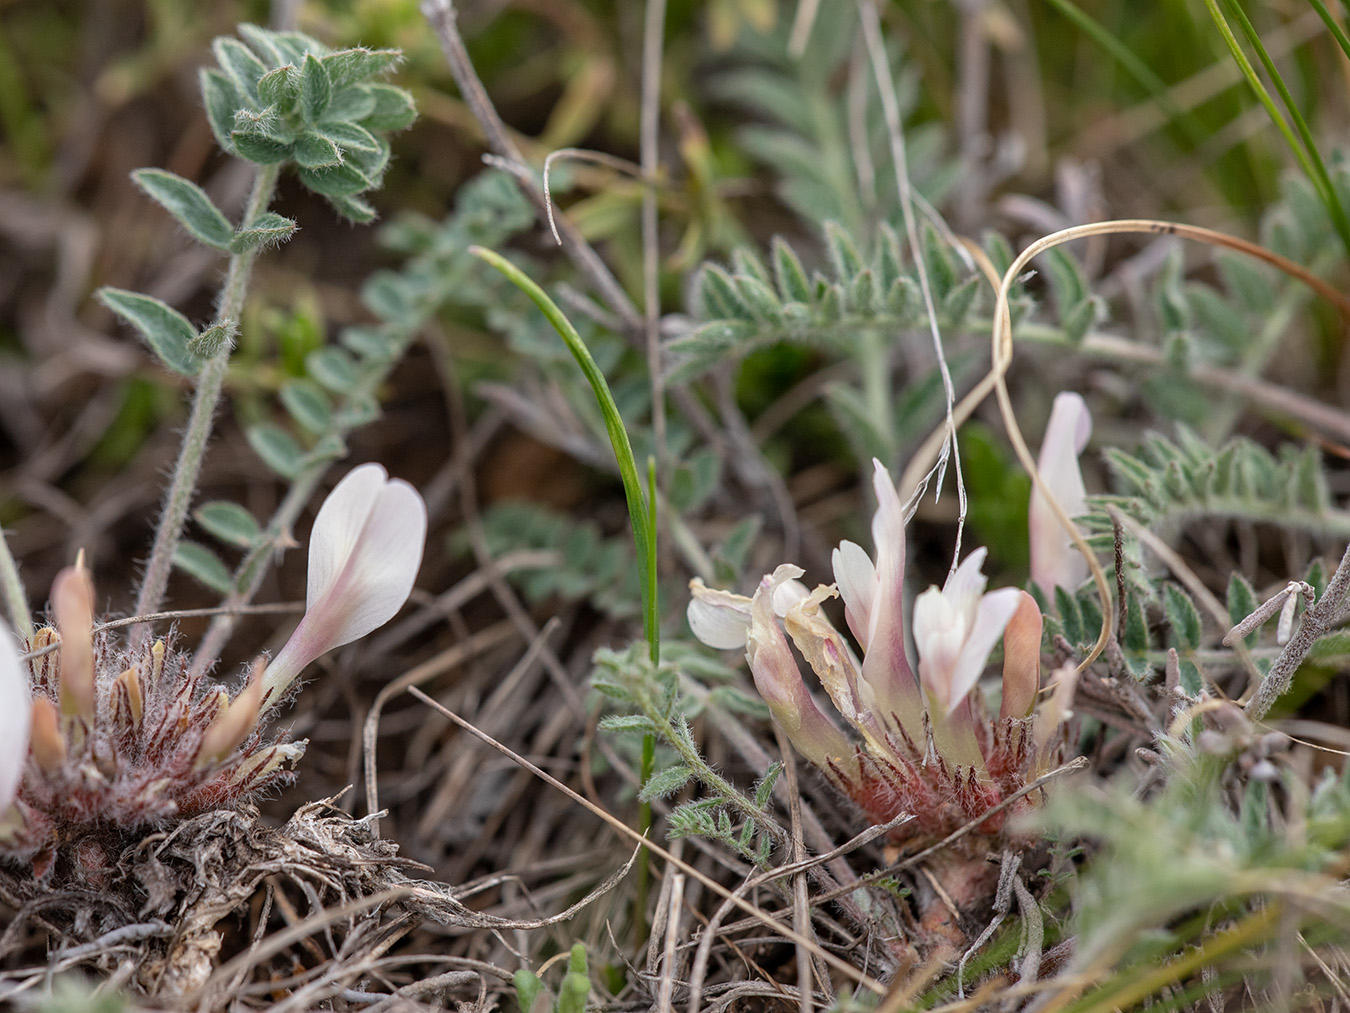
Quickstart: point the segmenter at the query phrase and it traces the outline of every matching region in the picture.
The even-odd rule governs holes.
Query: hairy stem
[[[227,340],[204,364],[198,377],[191,412],[169,488],[166,492],[154,542],[141,584],[135,608],[137,614],[158,612],[162,604],[174,556],[192,500],[233,345]],[[214,324],[238,321],[243,309],[249,280],[258,247],[231,256]],[[242,220],[245,228],[270,205],[279,174],[279,166],[259,166]],[[133,651],[147,635],[147,627],[138,627],[133,637]]]
[[[1262,719],[1278,699],[1288,690],[1298,666],[1317,640],[1345,617],[1343,603],[1350,588],[1350,547],[1347,547],[1338,567],[1317,604],[1305,614],[1298,630],[1289,641],[1245,707],[1248,717],[1254,720]]]

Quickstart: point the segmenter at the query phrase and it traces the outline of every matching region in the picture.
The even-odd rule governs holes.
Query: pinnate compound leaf
[[[212,550],[201,544],[187,540],[179,542],[174,552],[173,561],[174,566],[188,574],[206,587],[221,593],[228,593],[232,588],[232,579],[229,569]]]
[[[242,228],[234,235],[229,244],[230,253],[241,253],[258,246],[271,246],[286,241],[297,229],[297,222],[273,212],[264,212],[258,216],[246,227]]]
[[[133,180],[148,195],[163,207],[198,241],[222,251],[227,250],[234,231],[232,225],[198,185],[173,173],[161,169],[145,168],[132,173]]]
[[[193,516],[204,529],[222,542],[244,549],[250,548],[261,538],[262,530],[255,517],[239,504],[228,501],[213,501],[201,505],[193,512]]]
[[[260,423],[248,428],[246,434],[249,444],[268,467],[284,478],[293,479],[300,473],[304,464],[305,454],[293,437],[285,430],[273,423]]]
[[[185,376],[194,376],[200,368],[200,361],[191,353],[190,344],[198,334],[186,317],[158,299],[138,293],[104,286],[96,293],[99,300],[120,317],[135,327],[152,350],[167,367]]]

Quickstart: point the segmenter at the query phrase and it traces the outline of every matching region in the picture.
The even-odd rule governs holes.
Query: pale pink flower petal
[[[984,594],[987,578],[979,571],[987,551],[982,548],[970,554],[948,579],[941,591],[934,586],[918,597],[914,605],[913,631],[919,662],[920,680],[939,717],[949,715],[965,698],[978,680],[990,652],[1019,606],[1019,591],[1009,588]]]
[[[337,485],[319,511],[311,536],[306,613],[293,635],[269,666],[264,681],[265,699],[274,702],[279,694],[311,661],[330,650],[356,640],[387,622],[400,610],[411,591],[421,561],[427,526],[426,507],[419,494],[403,480],[389,480],[382,466],[369,463],[353,470]]]
[[[833,721],[819,709],[805,685],[795,658],[773,609],[772,600],[776,583],[773,575],[765,575],[753,599],[751,624],[746,643],[748,661],[757,690],[768,706],[775,720],[798,751],[819,768],[827,772],[836,771],[850,778],[857,775],[856,748]]]
[[[868,632],[863,644],[864,654],[861,676],[875,697],[880,719],[901,730],[914,742],[922,741],[922,697],[906,654],[904,618],[904,577],[905,553],[904,510],[887,469],[874,459],[874,489],[879,503],[871,524],[876,554],[875,587],[868,616]]]
[[[0,813],[7,809],[15,798],[27,758],[30,729],[31,698],[25,665],[21,662],[17,643],[5,624],[0,621]]]
[[[1000,718],[1027,718],[1034,709],[1039,690],[1040,652],[1043,630],[1043,616],[1034,598],[1025,591],[1019,591],[1019,604],[1004,633],[1004,656]]]
[[[1091,417],[1083,397],[1073,392],[1062,392],[1055,398],[1037,463],[1041,476],[1069,517],[1084,514],[1086,507],[1086,492],[1079,464],[1079,456],[1086,447],[1092,428]],[[1088,566],[1071,539],[1052,512],[1048,500],[1034,487],[1029,507],[1030,568],[1032,579],[1045,594],[1050,595],[1056,586],[1074,590],[1087,578]]]

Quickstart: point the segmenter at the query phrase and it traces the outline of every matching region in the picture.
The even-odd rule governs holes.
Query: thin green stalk
[[[643,598],[644,632],[653,660],[659,660],[658,604],[656,598],[656,545],[653,498],[650,505],[641,487],[637,465],[621,415],[605,378],[582,339],[563,312],[536,283],[500,254],[479,246],[471,246],[469,252],[498,270],[529,297],[540,309],[567,346],[591,386],[601,411],[614,452],[625,493],[636,549]]]
[[[204,363],[198,376],[191,413],[183,436],[179,455],[164,502],[154,542],[142,581],[135,608],[136,614],[159,612],[172,567],[172,563],[196,488],[199,472],[212,429],[214,412],[220,396],[232,349],[232,342],[224,342],[218,351]],[[243,310],[252,267],[260,247],[231,256],[214,323],[219,324],[239,320]],[[245,228],[269,206],[277,183],[280,166],[272,165],[257,168],[251,195],[242,218]],[[132,638],[133,649],[146,637],[147,629],[139,626]]]
[[[15,560],[9,548],[2,529],[0,529],[0,587],[13,630],[23,639],[31,639],[33,631],[27,595]]]
[[[1308,0],[1309,5],[1313,7],[1346,56],[1350,59],[1350,38],[1330,13],[1322,0]]]
[[[1314,173],[1312,181],[1325,205],[1348,256],[1350,256],[1350,224],[1311,132],[1278,70],[1270,57],[1254,27],[1240,5],[1233,0],[1224,0],[1231,16],[1237,21],[1278,92],[1307,154]]]
[[[1343,245],[1350,256],[1350,226],[1307,128],[1269,58],[1246,17],[1230,0],[1223,0],[1238,20],[1249,40],[1253,42],[1258,54],[1299,127],[1298,139],[1251,64],[1218,5],[1218,0],[1205,0],[1206,7],[1238,67],[1313,186],[1331,218]]]
[[[1137,83],[1145,89],[1163,112],[1182,129],[1191,143],[1197,145],[1207,139],[1207,133],[1190,112],[1179,106],[1172,100],[1170,88],[1141,58],[1125,45],[1105,26],[1093,18],[1070,0],[1050,0],[1051,4],[1118,63]]]

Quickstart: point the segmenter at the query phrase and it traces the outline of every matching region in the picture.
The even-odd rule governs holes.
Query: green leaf
[[[258,82],[258,90],[260,99],[265,105],[277,107],[284,112],[290,112],[300,100],[300,74],[293,65],[286,64],[266,73]]]
[[[373,50],[361,47],[342,50],[323,57],[323,64],[334,88],[341,88],[346,85],[365,81],[370,78],[382,76],[393,71],[402,60],[401,52],[394,49]]]
[[[401,342],[398,331],[386,326],[368,326],[357,325],[344,328],[338,338],[344,347],[363,358],[382,363],[392,362],[398,353]]]
[[[293,220],[272,212],[264,212],[256,217],[249,225],[239,230],[230,241],[229,248],[232,253],[242,253],[259,246],[267,247],[279,244],[289,239],[297,229],[297,225]]]
[[[834,268],[837,280],[842,283],[847,283],[864,268],[865,264],[852,239],[841,225],[833,221],[827,221],[824,226],[825,236],[829,257]]]
[[[795,252],[787,242],[776,235],[772,241],[772,254],[775,278],[783,301],[807,303],[812,302],[812,289],[802,264]]]
[[[328,109],[335,88],[324,63],[312,53],[306,53],[300,72],[300,112],[306,123],[315,124],[321,120]]]
[[[667,797],[674,794],[686,785],[693,778],[693,771],[687,766],[677,765],[654,773],[642,788],[638,796],[640,801],[648,802]]]
[[[656,728],[652,721],[643,715],[637,714],[628,715],[609,715],[601,719],[598,725],[599,729],[608,733],[615,734],[635,733],[642,734],[652,734],[656,732]]]
[[[374,182],[349,162],[344,164],[315,169],[301,167],[297,169],[297,175],[303,184],[314,193],[326,197],[338,197],[353,196],[370,189],[374,186]]]
[[[345,152],[359,152],[374,153],[383,151],[382,142],[368,130],[357,124],[344,123],[324,123],[318,132]]]
[[[783,769],[783,763],[776,761],[770,765],[763,777],[755,787],[754,796],[754,802],[756,807],[761,810],[766,809],[772,796],[774,786]]]
[[[1227,592],[1227,607],[1229,615],[1230,626],[1235,626],[1256,611],[1259,604],[1252,586],[1242,574],[1235,571],[1230,577]],[[1254,646],[1259,638],[1259,631],[1254,631],[1243,639],[1247,646]]]
[[[229,593],[232,589],[233,581],[229,569],[212,550],[201,544],[187,540],[181,540],[175,549],[173,557],[173,565],[207,587],[221,593]]]
[[[306,357],[305,363],[306,369],[311,377],[330,390],[336,393],[348,393],[356,386],[359,376],[356,365],[349,354],[342,349],[332,346],[326,346],[315,350]]]
[[[1062,587],[1056,585],[1054,592],[1056,611],[1063,626],[1063,634],[1070,643],[1076,645],[1082,643],[1085,639],[1084,626],[1078,600],[1075,596]]]
[[[1202,639],[1202,622],[1198,610],[1187,594],[1174,584],[1168,582],[1164,587],[1164,610],[1178,647],[1193,650],[1200,647]]]
[[[389,132],[406,129],[416,120],[416,108],[412,95],[404,89],[386,84],[370,84],[365,86],[365,94],[374,101],[369,111],[344,118],[357,121],[368,130]]]
[[[545,985],[540,978],[526,969],[519,969],[512,975],[512,982],[516,991],[517,1003],[522,1013],[533,1013],[536,1001],[539,996],[546,993]]]
[[[246,436],[250,445],[267,466],[284,478],[293,479],[297,477],[304,465],[304,452],[288,432],[273,423],[259,423],[246,429]]]
[[[337,145],[331,140],[316,132],[307,132],[298,136],[292,146],[292,154],[297,165],[305,168],[318,169],[341,165],[343,156]]]
[[[356,84],[337,90],[331,98],[326,118],[327,122],[363,122],[375,112],[378,102],[373,85]],[[370,129],[379,129],[373,125]]]
[[[262,528],[252,514],[239,504],[228,501],[213,501],[201,505],[193,513],[194,518],[208,532],[221,541],[239,548],[248,549],[257,543],[262,535]]]
[[[311,433],[318,435],[328,430],[332,420],[332,406],[328,397],[319,385],[310,380],[302,379],[293,379],[284,384],[279,393],[280,400],[292,418]]]
[[[132,178],[141,189],[164,208],[199,242],[220,250],[227,250],[233,233],[233,227],[202,189],[193,182],[162,169],[146,168],[132,172]]]
[[[244,44],[233,38],[221,37],[213,42],[212,49],[221,68],[253,108],[258,109],[262,107],[258,86],[259,81],[269,70]]]
[[[152,350],[167,367],[185,376],[194,376],[200,368],[200,361],[191,354],[190,343],[198,335],[187,318],[161,301],[142,294],[104,286],[96,294],[100,301],[120,317],[135,327]]]
[[[188,351],[195,360],[206,360],[218,354],[222,348],[232,347],[237,328],[236,321],[228,319],[211,325],[191,339],[188,344]]]
[[[234,126],[236,112],[245,104],[242,95],[228,77],[219,71],[211,69],[202,69],[199,74],[199,82],[209,123],[218,145],[227,152],[234,153],[234,148],[231,136]]]
[[[283,162],[291,157],[292,143],[282,139],[256,129],[237,129],[230,133],[231,150],[241,157],[258,164],[269,165]]]
[[[326,200],[341,217],[356,224],[367,224],[375,220],[379,216],[371,204],[355,196],[326,196]]]
[[[1150,649],[1151,643],[1145,610],[1141,602],[1135,596],[1128,596],[1125,627],[1123,638],[1125,650],[1135,654],[1142,654]]]

